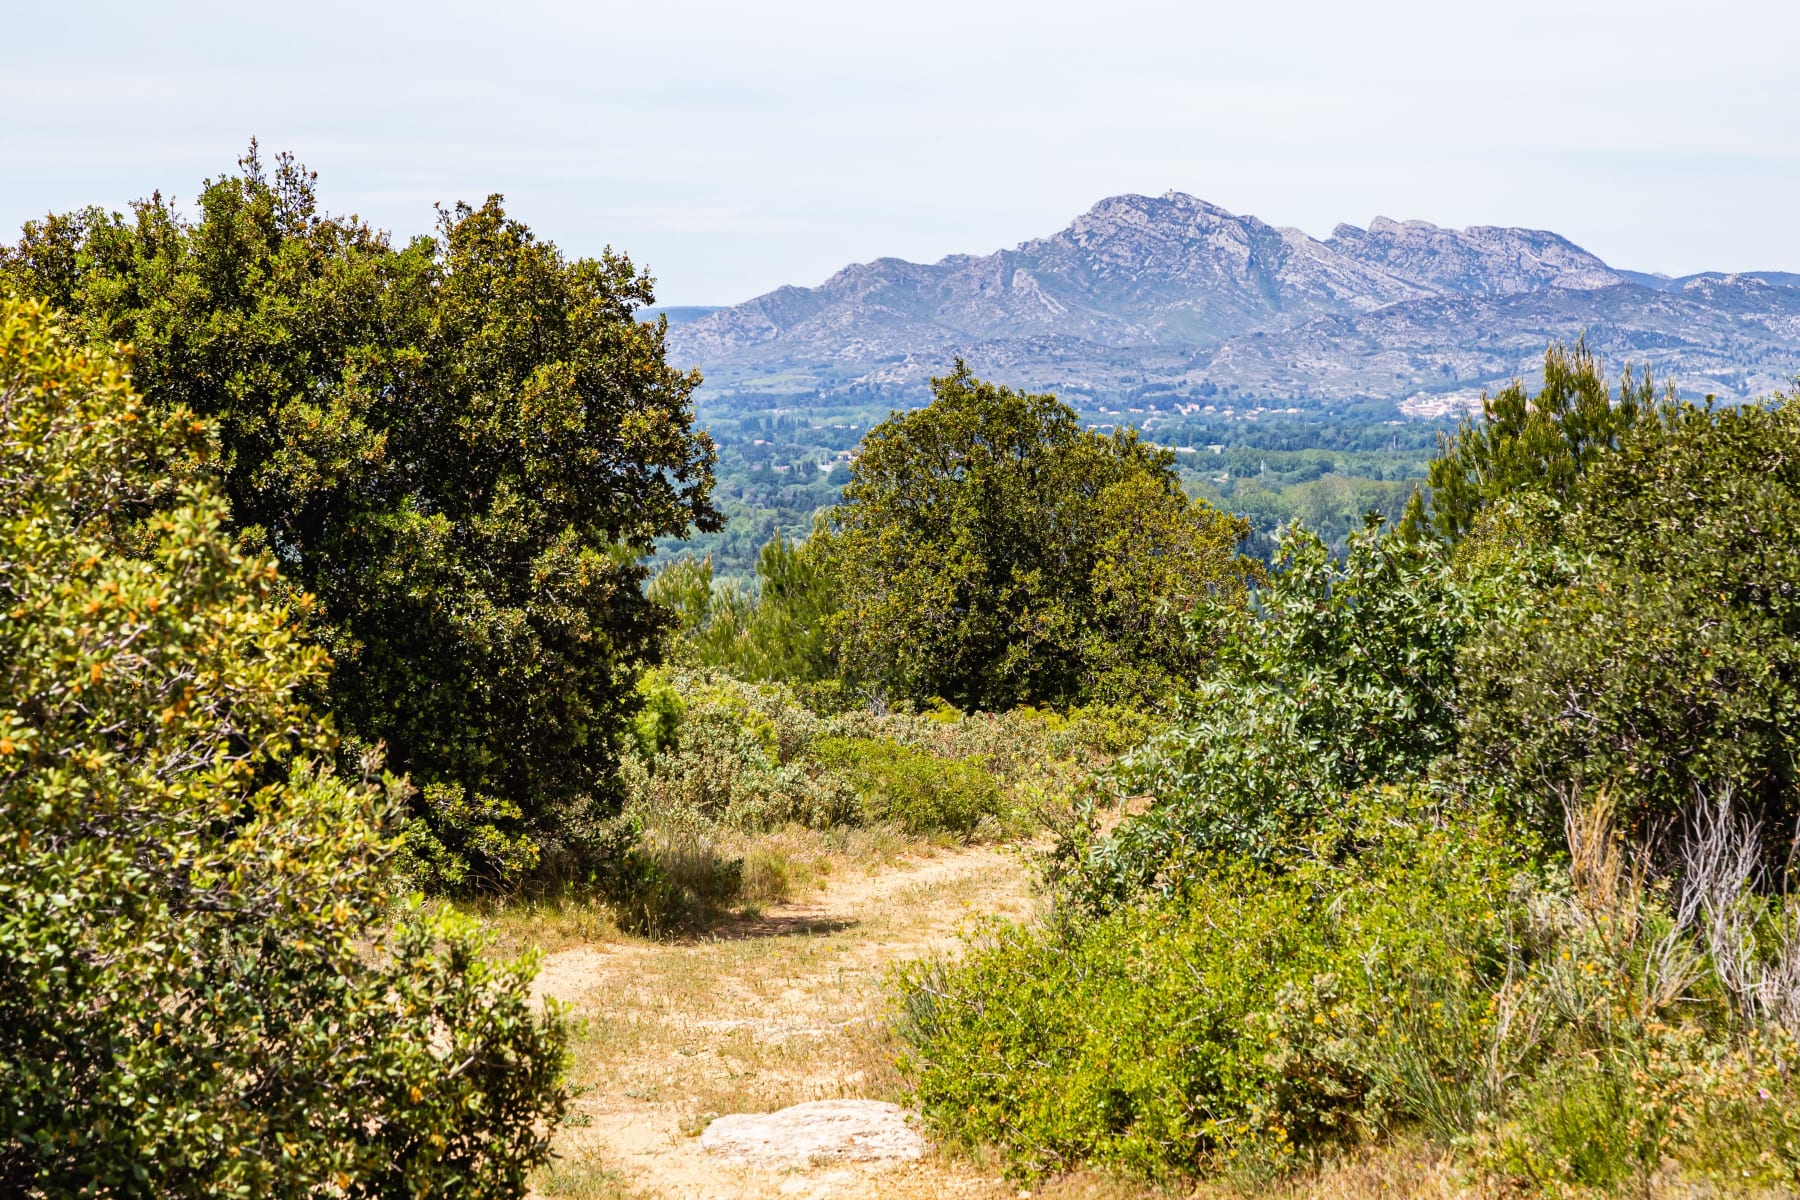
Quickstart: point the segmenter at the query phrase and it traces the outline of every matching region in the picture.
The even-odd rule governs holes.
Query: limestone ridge
[[[1528,371],[1548,341],[1584,333],[1610,363],[1649,362],[1690,390],[1737,395],[1786,385],[1800,366],[1800,276],[1709,274],[1678,279],[1620,271],[1553,232],[1503,227],[1453,228],[1377,217],[1366,229],[1342,224],[1324,242],[1174,191],[1159,197],[1124,195],[1103,200],[1058,233],[984,256],[954,255],[929,265],[888,258],[846,267],[815,288],[786,287],[670,329],[672,358],[705,371],[713,400],[737,394],[884,398],[899,404],[923,399],[926,380],[960,354],[980,373],[1021,386],[1061,391],[1074,400],[1134,399],[1175,403],[1223,395],[1248,402],[1401,401],[1474,392]]]
[[[1514,294],[1554,287],[1588,291],[1624,283],[1626,279],[1593,254],[1552,232],[1514,228],[1481,226],[1461,230],[1442,228],[1423,221],[1398,222],[1378,216],[1366,230],[1340,224],[1324,245],[1358,261],[1375,266],[1439,294]]]

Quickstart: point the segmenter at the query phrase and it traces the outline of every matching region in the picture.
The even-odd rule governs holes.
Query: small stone
[[[833,1100],[800,1104],[770,1114],[734,1114],[721,1117],[706,1126],[699,1143],[707,1151],[734,1162],[776,1168],[804,1166],[821,1161],[905,1161],[919,1158],[925,1151],[924,1139],[914,1126],[911,1115],[895,1104],[868,1100]]]

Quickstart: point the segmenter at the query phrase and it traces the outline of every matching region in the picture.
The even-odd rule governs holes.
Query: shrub
[[[912,834],[944,831],[965,835],[972,833],[984,817],[998,819],[1004,814],[1000,782],[975,759],[943,759],[889,740],[862,738],[825,738],[812,748],[818,761],[848,778],[860,798],[866,818],[875,822],[895,822]]]
[[[621,924],[649,932],[701,926],[733,905],[767,903],[789,893],[793,871],[768,835],[795,824],[821,831],[857,826],[887,826],[894,836],[996,836],[1067,807],[1069,795],[1081,792],[1094,770],[1154,726],[1154,718],[1135,710],[1093,708],[1062,714],[1025,708],[1002,714],[965,714],[945,704],[926,712],[857,710],[821,715],[802,703],[796,689],[781,684],[745,682],[723,674],[671,668],[646,673],[639,685],[645,701],[622,772],[629,794],[623,822],[607,827],[621,841],[612,853],[613,869],[592,879],[614,904]]]
[[[1554,524],[1523,540],[1520,557],[1537,560],[1540,588],[1467,645],[1460,665],[1466,706],[1460,770],[1469,777],[1500,781],[1516,794],[1540,801],[1531,814],[1548,831],[1560,826],[1559,795],[1606,786],[1633,837],[1680,827],[1695,794],[1729,787],[1766,832],[1769,863],[1784,864],[1795,819],[1800,739],[1800,405],[1781,400],[1724,411],[1683,406],[1633,428],[1616,451],[1594,461],[1573,504]]]
[[[627,761],[628,814],[644,826],[696,821],[741,830],[767,830],[792,822],[820,829],[847,820],[855,809],[855,798],[841,779],[804,758],[802,747],[810,743],[817,720],[803,709],[765,700],[753,687],[732,682],[704,683],[689,676],[674,686],[675,701],[658,700],[665,709],[678,707],[679,714],[658,751]]]
[[[1494,999],[1515,1018],[1498,1030],[1497,1048],[1508,1056],[1515,1084],[1484,1118],[1473,1146],[1477,1167],[1512,1188],[1561,1195],[1570,1187],[1638,1186],[1659,1172],[1743,1187],[1785,1187],[1800,1180],[1800,1049],[1792,1028],[1800,1012],[1788,1003],[1800,965],[1799,910],[1749,891],[1758,851],[1753,829],[1722,806],[1687,841],[1678,889],[1646,885],[1647,854],[1629,855],[1614,831],[1612,801],[1603,795],[1568,808],[1569,886],[1540,894],[1528,908],[1522,934],[1534,950]]]
[[[1440,547],[1385,535],[1373,524],[1352,538],[1347,558],[1335,562],[1319,538],[1296,527],[1284,531],[1277,559],[1253,612],[1234,624],[1220,650],[1215,669],[1168,725],[1122,763],[1114,784],[1121,793],[1154,797],[1148,813],[1121,826],[1112,838],[1088,837],[1063,846],[1056,878],[1066,902],[1099,911],[1147,890],[1174,891],[1214,856],[1241,856],[1268,865],[1305,843],[1343,790],[1416,777],[1455,743],[1457,728],[1456,653],[1482,611],[1480,589],[1461,577]]]
[[[822,828],[838,824],[894,820],[916,833],[940,829],[967,834],[985,816],[999,818],[1015,806],[1008,800],[1068,771],[1089,772],[1144,736],[1155,720],[1138,710],[1091,708],[1063,714],[1024,708],[1001,714],[964,714],[946,705],[925,714],[856,710],[820,716],[788,685],[744,682],[719,673],[665,670],[644,676],[645,709],[637,727],[638,752],[626,763],[631,815],[649,826],[687,818],[740,830],[768,829],[792,822]]]
[[[386,828],[401,785],[332,772],[330,727],[303,700],[324,683],[325,654],[299,640],[294,620],[307,599],[283,595],[272,559],[245,550],[226,528],[224,503],[195,477],[209,428],[187,412],[144,404],[109,357],[76,347],[37,304],[0,301],[0,1193],[28,1196],[523,1195],[525,1171],[548,1156],[547,1129],[563,1110],[564,1026],[529,1002],[530,962],[492,963],[466,923],[408,912],[388,927],[396,882]]]
[[[1486,1087],[1479,1049],[1489,1039],[1495,1017],[1481,1004],[1446,1012],[1438,997],[1459,992],[1489,994],[1508,969],[1509,887],[1521,864],[1492,817],[1419,794],[1372,792],[1346,803],[1308,854],[1276,871],[1241,859],[1222,861],[1183,890],[1182,903],[1127,907],[1099,919],[1032,930],[995,924],[961,961],[928,963],[903,974],[903,1031],[911,1046],[905,1063],[926,1116],[949,1139],[1002,1146],[1017,1170],[1030,1174],[1093,1161],[1152,1175],[1275,1168],[1369,1136],[1391,1120],[1423,1120],[1433,1101],[1397,1063],[1422,1061],[1436,1089]]]

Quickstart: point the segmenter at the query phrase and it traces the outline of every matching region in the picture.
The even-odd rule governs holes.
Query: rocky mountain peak
[[[1786,361],[1788,341],[1800,342],[1798,278],[1766,272],[1744,281],[1712,275],[1699,284],[1616,271],[1584,248],[1550,231],[1496,226],[1457,228],[1377,216],[1364,227],[1341,223],[1323,241],[1175,190],[1156,196],[1126,194],[1104,198],[1056,233],[988,254],[957,254],[929,264],[886,258],[847,266],[815,288],[783,288],[669,330],[676,360],[703,368],[711,391],[856,387],[912,397],[956,355],[1017,384],[1098,395],[1231,387],[1240,395],[1384,396],[1488,385],[1520,368],[1496,348],[1515,338],[1526,362],[1550,340],[1610,326],[1625,345],[1641,350],[1675,337],[1670,297],[1681,296],[1698,306],[1679,315],[1680,329],[1744,328],[1749,316],[1769,339],[1768,361]],[[1676,360],[1713,371],[1712,360],[1678,338]]]

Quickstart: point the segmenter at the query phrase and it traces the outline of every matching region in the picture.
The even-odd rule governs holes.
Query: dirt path
[[[1016,850],[974,847],[907,861],[872,874],[845,873],[802,903],[782,905],[702,942],[686,944],[612,943],[580,945],[546,958],[537,990],[575,1005],[586,1026],[575,1041],[575,1081],[585,1090],[575,1103],[574,1124],[558,1133],[561,1160],[538,1185],[544,1196],[668,1198],[1014,1196],[1016,1190],[969,1165],[930,1155],[916,1163],[886,1167],[834,1164],[784,1171],[728,1166],[699,1148],[698,1135],[711,1118],[729,1113],[770,1111],[805,1101],[838,1098],[900,1099],[901,1087],[892,1065],[884,982],[893,965],[954,944],[958,927],[983,914],[1023,917],[1032,909],[1028,869]]]

